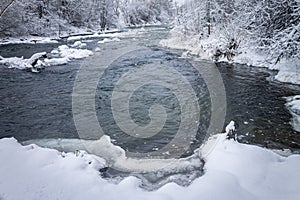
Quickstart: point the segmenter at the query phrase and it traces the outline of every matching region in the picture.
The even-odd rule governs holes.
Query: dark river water
[[[175,69],[184,76],[196,93],[201,109],[198,128],[196,136],[187,139],[191,146],[185,153],[189,154],[194,149],[202,144],[211,117],[209,93],[206,85],[201,76],[191,65],[188,61],[194,58],[180,59],[181,51],[164,49],[158,45],[159,40],[168,37],[168,30],[161,28],[147,28],[144,32],[134,35],[122,37],[120,42],[104,44],[100,48],[104,51],[116,50],[121,46],[129,46],[135,44],[149,48],[138,51],[134,51],[119,58],[108,67],[99,81],[95,99],[95,106],[99,122],[105,134],[109,135],[116,144],[131,152],[149,152],[162,148],[171,141],[181,122],[180,113],[180,103],[173,92],[168,89],[157,84],[146,84],[136,90],[130,98],[130,115],[134,122],[144,127],[150,122],[149,109],[154,104],[162,104],[167,114],[165,125],[157,135],[149,138],[136,138],[126,135],[115,122],[111,108],[111,99],[114,88],[122,75],[138,66],[147,64],[158,65],[165,65]],[[0,138],[7,137],[14,137],[21,141],[50,138],[78,138],[72,111],[72,94],[75,80],[83,60],[74,60],[65,65],[47,67],[37,74],[15,69],[10,69],[0,64]],[[299,152],[300,146],[300,133],[294,131],[290,123],[291,115],[285,107],[285,97],[300,93],[300,89],[294,86],[273,81],[274,72],[264,69],[235,64],[218,63],[217,67],[223,79],[226,91],[227,109],[224,127],[233,119],[236,123],[237,132],[240,142],[254,144],[270,148],[288,148]],[[0,46],[0,55],[4,57],[21,56],[28,58],[34,53],[44,51],[49,52],[67,41],[62,41],[58,44],[24,44]],[[87,48],[93,50],[97,45],[98,39],[82,41],[88,44]],[[194,61],[194,65],[202,65],[203,61]],[[86,139],[94,139],[93,135],[87,135]]]

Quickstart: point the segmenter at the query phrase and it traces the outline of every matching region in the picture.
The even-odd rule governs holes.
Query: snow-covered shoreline
[[[0,40],[0,46],[14,44],[36,44],[59,43],[57,42],[61,39],[60,38],[54,37],[14,37],[12,38],[4,38]]]
[[[25,59],[22,57],[13,57],[5,58],[0,55],[0,64],[6,65],[10,68],[14,68],[23,70],[25,69],[34,72],[40,72],[41,68],[47,67],[55,65],[63,65],[69,62],[74,59],[82,59],[88,57],[92,55],[96,52],[101,51],[101,45],[112,42],[118,42],[122,40],[119,38],[133,37],[131,36],[137,37],[143,33],[146,29],[140,28],[142,29],[131,29],[124,31],[118,29],[114,30],[104,31],[100,33],[80,34],[72,35],[65,37],[67,44],[62,44],[50,52],[46,53],[45,58],[38,60],[38,62],[33,65],[27,63],[29,59]],[[11,40],[5,44],[0,42],[0,46],[10,44],[34,44],[41,43],[39,44],[52,43],[59,43],[60,39],[56,39],[47,37],[32,37],[20,40],[16,38]],[[98,43],[98,47],[90,50],[86,49],[87,45],[86,43],[91,39]],[[151,26],[157,26],[156,24]],[[37,53],[38,56],[41,53]],[[33,54],[32,57],[36,57]]]
[[[206,162],[205,169],[205,174],[195,180],[187,187],[182,187],[172,183],[163,186],[158,190],[150,192],[139,188],[140,180],[133,177],[129,177],[116,184],[102,178],[99,173],[99,169],[107,165],[103,159],[82,152],[78,153],[61,153],[55,150],[41,148],[35,145],[21,146],[14,138],[0,139],[0,158],[2,165],[0,165],[0,200],[17,199],[96,199],[101,197],[101,199],[120,199],[120,197],[127,199],[190,199],[230,199],[234,200],[247,199],[251,200],[280,199],[297,200],[300,195],[300,176],[299,171],[300,159],[300,155],[292,155],[288,157],[282,157],[269,150],[254,146],[241,144],[234,141],[225,139],[226,135],[218,135],[219,139],[218,142],[212,151],[204,158]]]
[[[224,57],[219,58],[218,62],[227,62],[231,63],[242,64],[255,67],[262,67],[278,71],[278,73],[275,77],[276,80],[283,83],[288,83],[300,85],[300,60],[287,60],[283,59],[278,63],[276,65],[267,61],[267,55],[263,55],[262,53],[257,53],[257,51],[248,47],[243,47],[245,48],[239,49],[240,53],[232,58],[229,62],[228,59]],[[175,29],[170,31],[170,37],[166,39],[161,41],[160,44],[165,47],[175,49],[185,50],[182,56],[193,55],[198,56],[202,59],[209,60],[214,60],[214,55],[216,51],[216,46],[221,45],[222,41],[219,39],[212,36],[208,38],[202,39],[200,35],[186,36],[182,33]]]
[[[128,34],[133,35],[132,32],[135,32],[135,30],[130,28],[138,28],[142,29],[148,27],[157,27],[166,26],[166,25],[159,23],[155,24],[147,24],[136,26],[125,26],[124,28],[120,29],[113,29],[102,31],[90,31],[88,32],[83,30],[69,35],[53,36],[30,36],[16,37],[12,37],[0,38],[0,46],[8,45],[13,44],[42,44],[59,43],[60,40],[65,39],[72,42],[73,41],[89,39],[95,39],[105,37],[113,37],[117,35],[121,37],[123,36],[127,36]]]
[[[63,65],[74,59],[80,59],[88,57],[94,54],[91,50],[85,49],[86,45],[86,44],[79,41],[77,41],[73,44],[69,45],[61,45],[57,47],[59,48],[54,49],[49,53],[45,52],[37,53],[33,55],[29,59],[25,59],[22,57],[15,57],[5,58],[0,56],[0,64],[3,64],[8,66],[8,68],[14,68],[22,70],[30,70],[33,72],[40,72],[40,69],[51,66],[56,65]]]
[[[286,106],[290,112],[293,118],[292,119],[291,123],[293,127],[296,131],[300,132],[300,95],[296,95],[296,96],[287,97],[286,99],[287,101]]]

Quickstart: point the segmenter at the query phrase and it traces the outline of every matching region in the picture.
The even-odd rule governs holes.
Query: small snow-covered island
[[[139,0],[2,0],[0,10],[0,200],[46,200],[145,199],[170,200],[185,199],[224,200],[300,200],[300,0],[292,0]]]

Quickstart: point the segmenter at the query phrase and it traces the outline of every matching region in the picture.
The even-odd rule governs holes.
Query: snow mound
[[[70,60],[75,59],[80,59],[88,57],[94,54],[93,53],[93,52],[87,49],[80,49],[86,46],[86,44],[79,41],[76,41],[71,47],[64,45],[59,46],[58,48],[51,51],[51,53],[47,56],[47,52],[37,53],[31,56],[31,58],[27,59],[16,57],[8,58],[4,58],[0,56],[0,64],[2,64],[6,65],[10,68],[14,68],[23,70],[25,69],[29,69],[33,72],[39,72],[39,69],[45,67],[56,65],[62,65],[67,64]],[[50,55],[50,58],[45,58],[49,56]],[[76,47],[77,48],[72,48],[72,47]]]
[[[235,122],[233,121],[231,121],[226,127],[225,129],[227,134],[231,132],[231,131],[235,131]]]
[[[64,58],[75,59],[80,59],[88,57],[94,54],[93,53],[93,52],[89,50],[85,49],[79,49],[71,48],[66,45],[62,45],[58,47],[59,52],[60,56]]]
[[[46,66],[52,66],[59,65],[63,65],[67,64],[70,60],[68,57],[65,57],[61,58],[57,58],[45,59],[42,65],[44,64]]]
[[[2,64],[6,65],[10,68],[14,68],[23,70],[25,69],[29,69],[33,72],[37,72],[38,71],[34,68],[39,65],[40,61],[39,59],[46,57],[47,53],[45,52],[40,52],[42,53],[37,53],[32,55],[31,58],[27,59],[25,59],[22,57],[18,57],[4,58],[0,56],[0,64]]]
[[[58,47],[58,48],[51,51],[52,58],[46,59],[39,64],[42,66],[47,67],[57,65],[62,65],[66,64],[72,60],[75,59],[82,59],[90,56],[93,55],[93,52],[87,49],[80,49],[86,46],[86,44],[79,41],[76,41],[72,46],[71,44],[72,47],[70,47],[66,45],[62,45]],[[71,48],[73,47],[77,47],[78,48]]]
[[[118,38],[105,38],[104,40],[98,41],[98,44],[110,43],[111,42],[117,42],[121,40]]]
[[[155,199],[159,200],[194,199],[215,200],[222,199],[241,200],[250,200],[281,199],[298,200],[300,195],[300,175],[299,171],[300,159],[300,155],[292,155],[288,157],[282,157],[268,150],[259,147],[242,144],[230,140],[226,140],[226,134],[218,135],[218,142],[211,153],[206,157],[205,174],[192,182],[190,186],[186,187],[179,186],[174,183],[169,183],[155,191],[149,192],[139,188],[140,182],[138,178],[128,177],[116,185],[100,177],[98,170],[105,166],[105,162],[101,158],[83,153],[76,154],[72,153],[60,153],[55,150],[41,148],[35,145],[22,146],[14,139],[4,139],[0,140],[0,159],[2,164],[0,166],[0,193],[2,199],[13,199],[17,200],[30,199],[75,199],[96,199],[100,197],[102,199],[119,200],[120,198],[129,199]]]
[[[90,140],[68,139],[47,139],[26,141],[22,144],[31,144],[33,143],[43,147],[56,149],[60,151],[74,152],[79,149],[83,150],[98,156],[105,159],[109,165],[121,171],[132,172],[147,172],[162,171],[167,172],[187,170],[193,168],[200,168],[202,165],[198,155],[193,155],[189,157],[185,158],[177,159],[154,159],[145,158],[147,159],[127,157],[125,150],[118,146],[114,145],[111,141],[110,137],[105,135],[98,140]]]
[[[59,43],[58,40],[58,38],[40,37],[26,37],[24,38],[16,38],[2,39],[0,42],[0,47],[1,45],[16,44],[37,44],[35,43],[44,44],[55,44]]]
[[[293,118],[291,123],[293,127],[296,131],[300,132],[300,95],[295,95],[297,96],[288,97],[286,98],[287,102],[286,105],[288,109],[292,115]]]
[[[87,44],[85,43],[80,42],[82,41],[76,41],[76,43],[75,41],[73,45],[70,46],[72,47],[79,48],[83,48],[87,46]]]
[[[92,39],[99,38],[101,36],[98,34],[87,34],[89,35],[85,35],[71,36],[66,39],[69,41],[83,40],[90,39]]]
[[[296,84],[300,85],[300,73],[298,72],[293,72],[283,71],[279,71],[279,72],[275,77],[278,81],[283,82],[289,83]]]

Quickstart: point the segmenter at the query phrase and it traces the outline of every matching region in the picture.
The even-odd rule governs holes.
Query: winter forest
[[[161,23],[162,24],[172,24],[175,30],[187,37],[197,41],[204,40],[209,37],[215,41],[209,46],[203,46],[204,50],[213,52],[216,59],[224,55],[229,60],[234,56],[240,54],[246,48],[256,51],[262,51],[267,57],[267,61],[273,64],[277,64],[280,60],[289,59],[299,59],[300,35],[299,31],[300,11],[300,2],[297,0],[274,0],[252,1],[236,0],[232,1],[222,0],[207,0],[201,1],[193,0],[189,0],[184,3],[171,0],[89,0],[85,1],[81,0],[34,0],[30,1],[22,0],[16,0],[2,15],[0,19],[0,37],[13,36],[35,35],[44,36],[55,35],[59,36],[73,33],[79,30],[96,31],[115,29],[121,29],[127,26]],[[3,10],[12,0],[3,0],[6,2],[1,4],[0,10]]]
[[[300,0],[1,0],[0,11],[0,200],[83,200],[117,200],[122,199],[141,200],[221,200],[299,200],[300,189]]]

